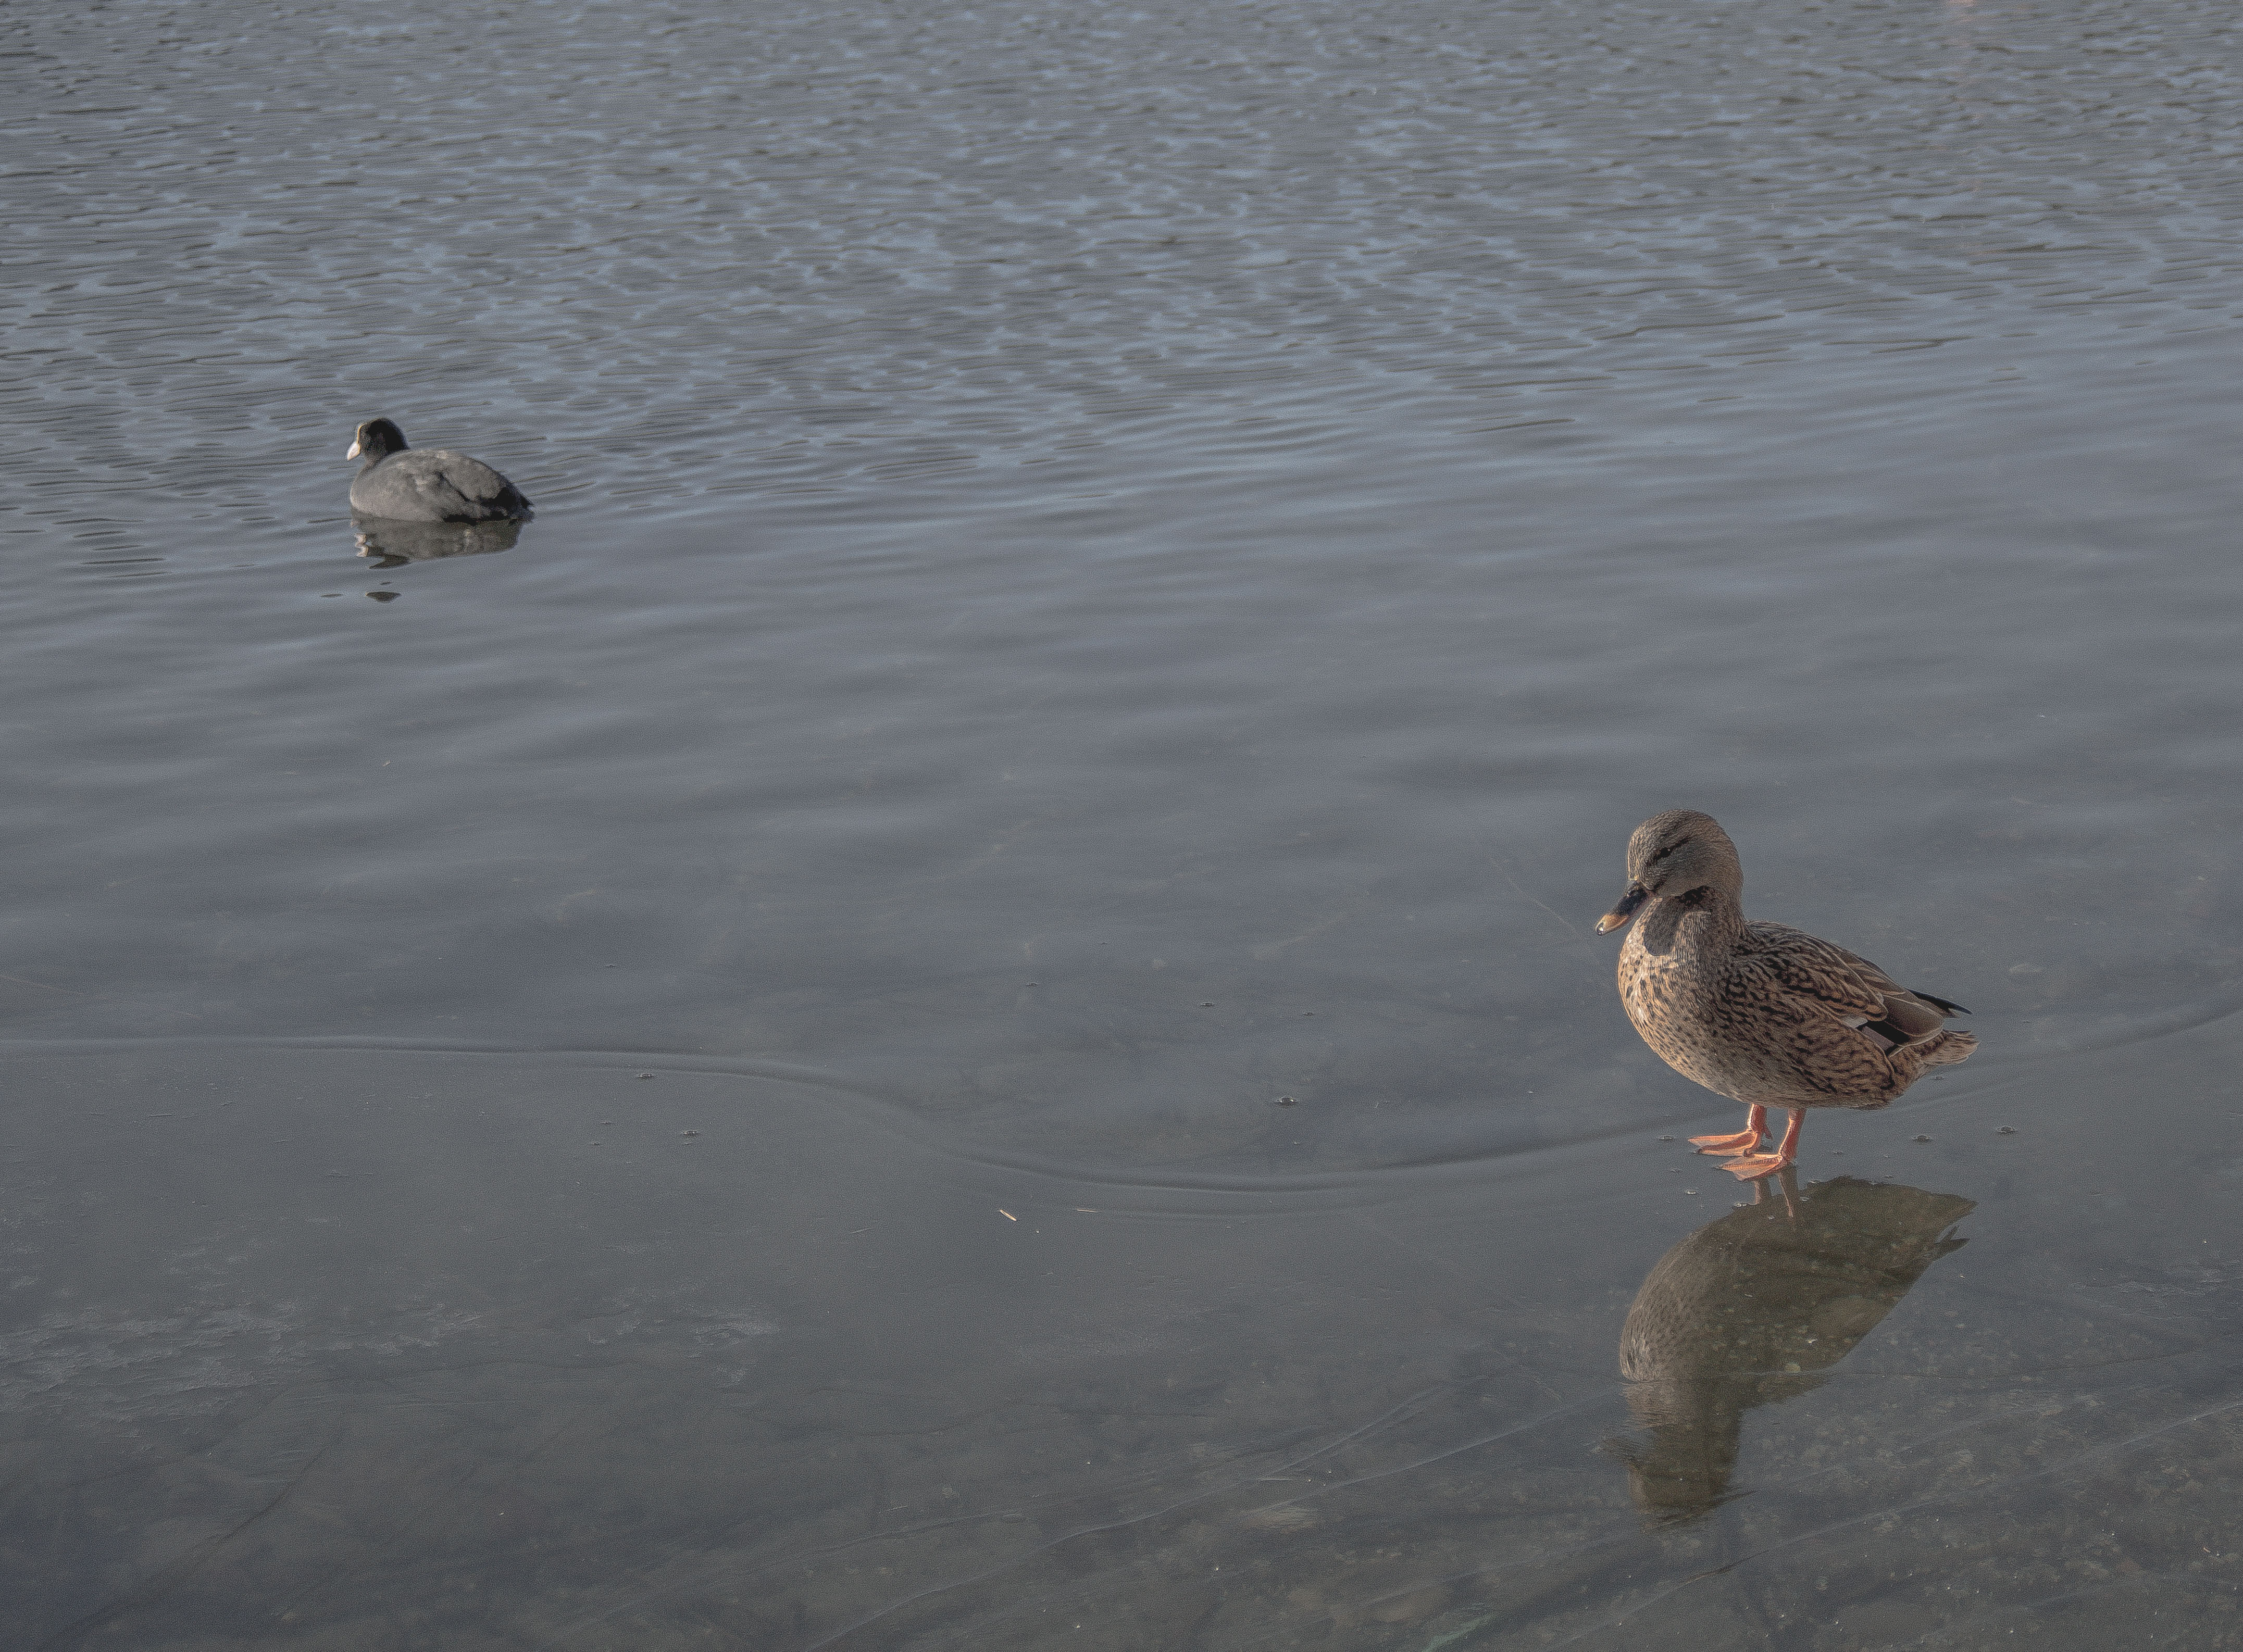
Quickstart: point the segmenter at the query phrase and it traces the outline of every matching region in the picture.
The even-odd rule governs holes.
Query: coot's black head
[[[376,461],[390,453],[405,451],[408,445],[401,428],[387,418],[379,418],[358,425],[354,442],[346,454],[346,458],[363,458],[369,462]]]

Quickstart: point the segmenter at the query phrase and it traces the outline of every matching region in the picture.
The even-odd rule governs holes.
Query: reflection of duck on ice
[[[1970,1199],[1841,1178],[1815,1187],[1795,1206],[1772,1201],[1734,1211],[1674,1246],[1647,1276],[1624,1326],[1619,1354],[1631,1410],[1651,1440],[1623,1446],[1636,1501],[1646,1514],[1670,1519],[1695,1515],[1723,1500],[1738,1452],[1744,1412],[1807,1392],[1885,1317],[1933,1262],[1966,1242],[1946,1232],[1975,1206]]]

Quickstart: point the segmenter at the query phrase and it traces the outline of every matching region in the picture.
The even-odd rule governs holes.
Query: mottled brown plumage
[[[1761,1177],[1794,1161],[1805,1108],[1881,1108],[1909,1088],[1925,1068],[1962,1061],[1977,1047],[1972,1034],[1943,1028],[1961,1006],[1903,988],[1880,969],[1849,951],[1785,925],[1746,920],[1741,906],[1742,876],[1734,843],[1709,816],[1674,809],[1642,823],[1628,842],[1628,891],[1597,926],[1600,932],[1633,923],[1619,960],[1619,988],[1627,1015],[1646,1042],[1677,1071],[1751,1108],[1747,1131],[1734,1137],[1694,1138],[1705,1151],[1735,1155],[1728,1169],[1741,1178]],[[1792,1119],[1775,1155],[1759,1153],[1768,1105],[1790,1109]]]

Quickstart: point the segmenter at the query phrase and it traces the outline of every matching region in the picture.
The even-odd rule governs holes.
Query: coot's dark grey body
[[[377,419],[360,425],[347,457],[363,457],[364,462],[349,491],[353,511],[367,516],[414,522],[469,522],[529,520],[533,514],[531,501],[496,470],[465,454],[446,450],[409,450],[401,429],[391,420]]]

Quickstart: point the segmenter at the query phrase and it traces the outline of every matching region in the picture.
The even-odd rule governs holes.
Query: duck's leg
[[[1724,1167],[1741,1179],[1754,1179],[1772,1174],[1795,1163],[1797,1143],[1803,1125],[1804,1108],[1790,1109],[1789,1121],[1775,1155],[1752,1153],[1737,1157]]]
[[[1746,1131],[1736,1135],[1694,1137],[1689,1139],[1702,1154],[1751,1154],[1758,1149],[1767,1136],[1765,1107],[1761,1105],[1750,1105]]]

